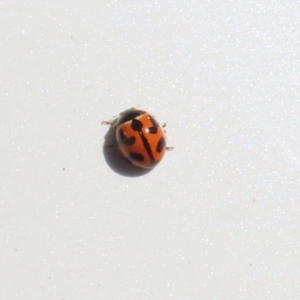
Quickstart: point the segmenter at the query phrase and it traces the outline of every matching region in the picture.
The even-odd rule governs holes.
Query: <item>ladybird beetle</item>
[[[161,126],[154,117],[154,116],[145,111],[135,108],[131,108],[124,111],[118,117],[111,121],[104,121],[102,124],[112,125],[115,130],[115,137],[119,151],[120,151],[121,155],[131,162],[135,166],[147,169],[151,169],[160,162],[164,155],[166,150],[171,150],[171,147],[166,147],[166,134],[164,129],[165,124]]]

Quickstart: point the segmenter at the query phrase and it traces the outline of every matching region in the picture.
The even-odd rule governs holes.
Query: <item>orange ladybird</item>
[[[115,129],[115,136],[120,153],[135,166],[147,169],[151,169],[159,163],[163,157],[166,150],[170,150],[172,147],[166,147],[166,134],[164,129],[165,125],[161,126],[152,115],[145,111],[134,108],[131,108],[121,113],[115,120],[102,123],[112,125]]]

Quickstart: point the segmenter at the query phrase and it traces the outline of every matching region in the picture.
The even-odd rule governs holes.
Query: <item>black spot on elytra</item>
[[[166,145],[166,141],[165,138],[162,137],[159,141],[156,148],[156,151],[159,153],[163,150]]]
[[[148,128],[148,133],[155,134],[157,133],[159,125],[155,119],[153,117],[149,116],[149,118],[151,121],[153,125],[153,126]]]
[[[142,126],[143,128],[143,123],[136,119],[133,119],[131,123],[131,128],[135,131],[141,132]]]
[[[149,127],[148,129],[148,133],[155,134],[157,133],[157,127]]]
[[[133,145],[135,143],[136,139],[134,136],[127,138],[125,135],[124,131],[122,130],[120,130],[120,138],[123,144],[128,145]]]
[[[129,159],[132,160],[141,162],[144,161],[144,156],[142,154],[133,152],[130,152],[129,155]]]

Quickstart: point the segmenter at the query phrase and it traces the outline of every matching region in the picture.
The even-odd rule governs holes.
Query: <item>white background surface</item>
[[[299,1],[77,1],[0,1],[0,177],[0,299],[225,299],[300,299],[300,219],[300,141],[299,137],[300,7]],[[168,144],[175,147],[153,171],[142,176],[127,176],[115,171],[105,158],[102,147],[107,129],[101,122],[137,104],[153,113],[161,123],[167,122]]]

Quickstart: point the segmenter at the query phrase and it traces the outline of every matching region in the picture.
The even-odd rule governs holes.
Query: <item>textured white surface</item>
[[[73,1],[0,1],[0,148],[0,299],[73,299],[300,299],[300,140],[299,136],[300,92],[300,5],[298,1],[160,1],[107,1],[85,0]],[[111,169],[104,156],[102,148],[107,128],[100,123],[123,110],[137,105],[151,112],[162,122],[168,122],[168,144],[175,147],[153,171],[140,177],[124,176]]]

